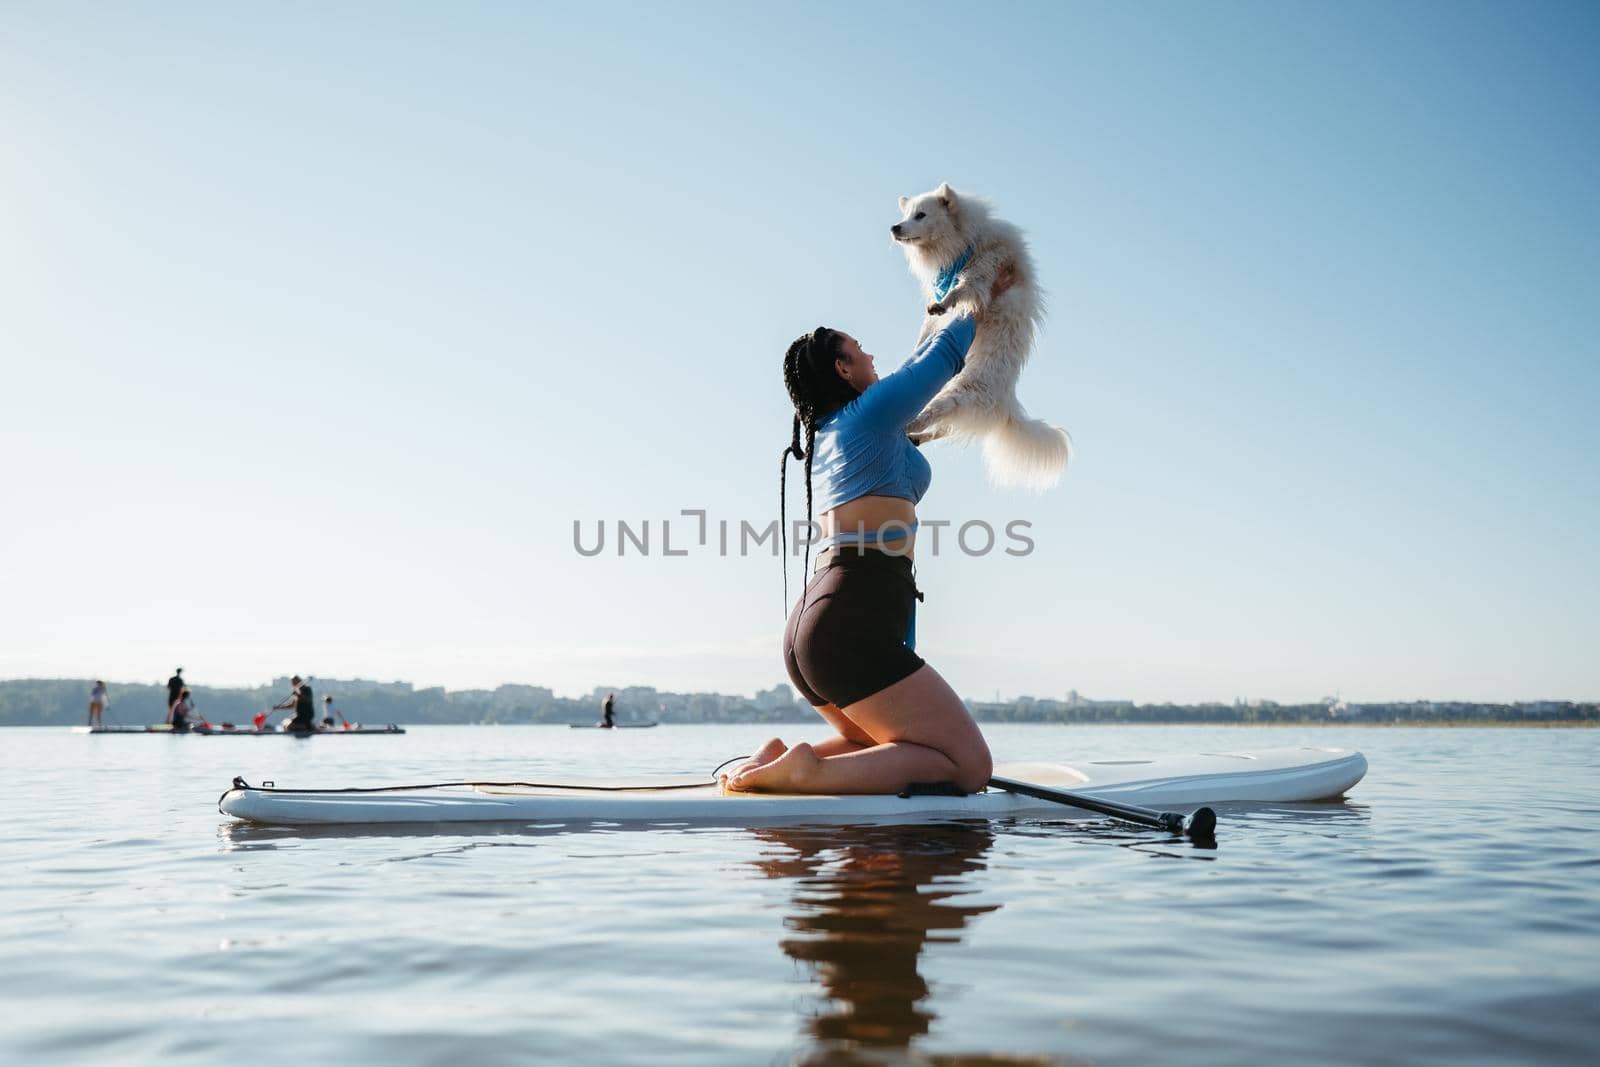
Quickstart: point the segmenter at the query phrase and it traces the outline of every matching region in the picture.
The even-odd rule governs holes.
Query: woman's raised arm
[[[963,366],[977,329],[972,316],[963,314],[955,317],[922,343],[900,368],[869,386],[850,406],[855,407],[860,417],[883,429],[903,429]]]

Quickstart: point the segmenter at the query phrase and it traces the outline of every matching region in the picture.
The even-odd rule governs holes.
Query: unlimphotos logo
[[[584,520],[572,520],[573,547],[580,556],[594,559],[612,549],[615,555],[682,557],[709,550],[719,556],[780,555],[783,539],[779,520],[773,519],[760,526],[743,519],[710,521],[706,509],[682,509],[678,519],[594,520],[592,540],[585,536]],[[978,519],[957,523],[947,519],[923,519],[916,526],[918,553],[937,557],[951,542],[964,556],[986,556],[998,550],[1012,557],[1030,556],[1035,547],[1029,520],[1013,519],[1003,525],[1003,538],[989,521]],[[896,545],[910,545],[911,524],[893,519],[871,533],[864,526],[842,531],[850,543],[870,542],[889,554],[896,554]],[[818,523],[793,519],[787,540],[793,554],[798,555],[823,538]]]

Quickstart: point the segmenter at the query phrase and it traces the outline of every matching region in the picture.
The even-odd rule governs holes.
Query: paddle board
[[[993,789],[968,796],[818,795],[723,793],[702,778],[637,781],[576,781],[554,784],[476,782],[417,787],[331,790],[269,788],[236,783],[218,800],[221,813],[253,823],[295,826],[398,823],[630,822],[741,825],[861,822],[1026,815],[1058,815],[1073,810],[1051,802]],[[1363,778],[1368,764],[1360,752],[1337,748],[1302,746],[1243,752],[1219,752],[1177,757],[1079,762],[1074,764],[1020,763],[995,768],[996,775],[1112,801],[1166,810],[1229,802],[1286,802],[1330,800],[1341,796]]]
[[[126,734],[173,733],[171,725],[161,724],[146,726],[102,726],[98,727],[80,726],[71,727],[71,732],[79,734]]]

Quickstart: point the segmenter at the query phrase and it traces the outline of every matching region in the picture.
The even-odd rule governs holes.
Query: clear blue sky
[[[781,569],[773,557],[659,556],[659,523],[684,508],[767,523],[789,417],[779,366],[787,341],[820,322],[849,330],[891,367],[914,341],[921,301],[887,230],[897,198],[945,182],[985,196],[1029,233],[1052,315],[1019,391],[1031,410],[1073,432],[1079,456],[1059,489],[1038,496],[989,488],[977,453],[938,447],[924,517],[1032,522],[1033,555],[923,558],[920,650],[966,694],[1198,699],[1600,699],[1600,428],[1600,61],[1600,9],[1592,4],[1150,4],[930,5],[271,5],[0,4],[0,500],[0,674],[160,679],[180,661],[197,683],[254,683],[292,671],[467,687],[526,681],[568,692],[621,684],[747,692],[780,681]],[[583,559],[572,549],[572,521],[653,520],[656,555]]]

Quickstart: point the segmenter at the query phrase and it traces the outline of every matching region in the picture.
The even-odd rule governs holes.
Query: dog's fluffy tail
[[[1018,407],[1000,421],[984,438],[983,447],[986,466],[991,481],[998,485],[1041,490],[1049,488],[1059,481],[1072,455],[1071,439],[1065,430],[1050,425],[1042,420],[1030,418]]]

